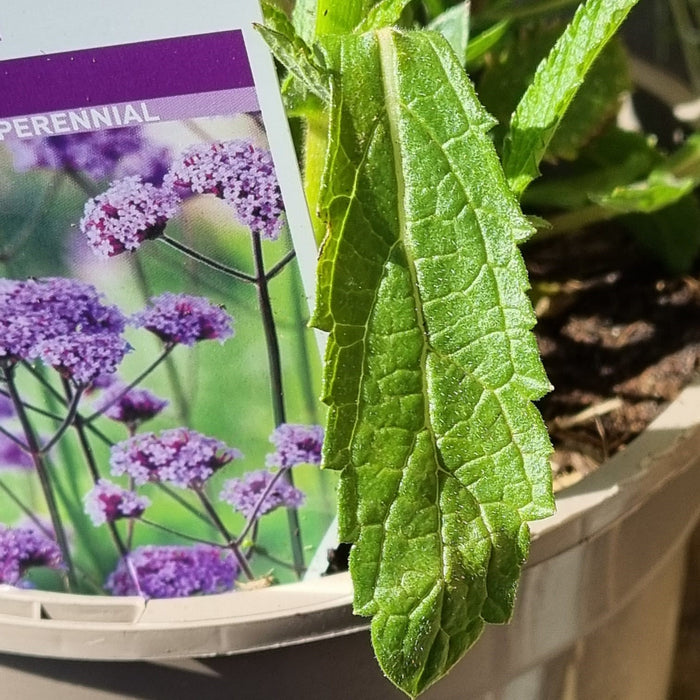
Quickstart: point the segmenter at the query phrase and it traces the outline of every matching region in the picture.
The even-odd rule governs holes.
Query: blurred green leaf
[[[504,144],[503,160],[505,172],[514,192],[520,196],[530,182],[539,175],[539,165],[557,128],[593,63],[620,25],[637,0],[589,0],[578,11],[544,62],[540,64],[533,80],[515,111]]]
[[[434,19],[428,26],[429,29],[436,31],[443,35],[447,40],[464,65],[466,65],[468,56],[470,25],[470,12],[471,2],[467,0],[466,2],[462,2],[449,9]]]

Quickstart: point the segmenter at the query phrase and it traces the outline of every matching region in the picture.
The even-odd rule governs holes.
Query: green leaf
[[[615,188],[609,193],[601,195],[592,194],[591,199],[598,204],[617,213],[650,213],[666,207],[677,202],[691,192],[695,186],[692,178],[677,178],[670,173],[659,170],[655,170],[643,181]]]
[[[519,572],[529,547],[527,520],[548,516],[553,510],[547,431],[532,403],[549,389],[531,329],[536,320],[527,297],[528,278],[517,245],[533,233],[505,180],[488,132],[493,125],[446,40],[435,33],[386,30],[360,36],[330,37],[324,42],[327,64],[334,74],[329,150],[321,204],[329,231],[319,260],[316,326],[329,332],[324,381],[325,400],[330,406],[324,450],[324,466],[341,470],[339,501],[340,539],[354,542],[351,558],[356,613],[372,616],[372,639],[378,659],[387,677],[412,697],[440,678],[479,636],[485,622],[503,622],[510,618]]]
[[[656,261],[660,260],[671,273],[684,274],[689,272],[700,253],[700,206],[695,196],[689,195],[672,205],[650,215],[635,214],[623,217],[622,221],[634,234],[636,238],[650,253]]]
[[[458,4],[441,14],[428,25],[429,29],[439,32],[445,37],[453,49],[464,65],[466,65],[468,53],[469,36],[470,28],[470,13],[471,1],[466,1]]]
[[[269,3],[262,3],[266,25],[256,25],[256,29],[263,37],[279,62],[308,90],[326,102],[330,100],[329,76],[322,64],[322,58],[314,52],[296,32],[292,24],[285,13],[275,6]]]
[[[397,24],[401,17],[402,13],[412,0],[380,0],[369,12],[365,18],[361,21],[355,29],[355,33],[362,33],[373,30],[379,29]]]
[[[352,33],[367,16],[375,5],[386,0],[355,0],[339,2],[338,0],[297,0],[293,14],[294,25],[301,37],[309,44],[315,39],[328,35],[340,35]]]
[[[662,156],[643,134],[624,131],[614,126],[609,128],[582,150],[576,163],[564,173],[556,169],[544,176],[525,191],[521,201],[530,208],[547,209],[574,209],[588,206],[594,196],[609,193],[617,187],[624,186],[647,177],[652,170],[663,162]]]
[[[468,68],[479,62],[484,56],[487,53],[495,47],[507,33],[511,23],[507,20],[502,20],[481,32],[472,38],[469,43],[467,49],[466,61]]]
[[[531,181],[539,175],[538,165],[545,154],[553,135],[588,71],[603,48],[619,27],[631,8],[636,4],[637,0],[588,0],[576,13],[573,19],[544,62],[540,64],[534,79],[514,113],[504,145],[504,168],[512,189],[519,197]]]

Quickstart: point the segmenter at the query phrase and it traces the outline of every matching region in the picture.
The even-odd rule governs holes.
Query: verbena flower
[[[201,194],[214,194],[232,206],[240,221],[262,237],[272,240],[277,238],[283,223],[284,208],[271,154],[265,149],[257,147],[248,141],[237,140],[193,145],[184,151],[174,163],[163,182],[174,188]]]
[[[183,344],[189,346],[203,340],[217,340],[221,343],[233,335],[232,318],[223,308],[202,297],[167,292],[150,300],[151,306],[135,314],[131,320],[135,326],[147,329],[169,344]]]
[[[108,578],[104,587],[114,595],[139,595],[132,577],[130,570],[134,571],[143,595],[150,598],[172,598],[225,592],[232,589],[238,572],[238,566],[234,556],[230,551],[207,545],[200,544],[192,546],[160,546],[150,545],[139,547],[128,555],[129,561],[122,559],[113,573]]]
[[[84,500],[85,506],[85,511],[90,517],[95,526],[125,518],[139,518],[150,504],[150,500],[143,496],[139,496],[134,492],[123,488],[106,479],[100,479],[96,485],[87,493]]]
[[[41,342],[34,346],[33,353],[47,365],[57,370],[64,378],[72,380],[77,386],[88,386],[98,375],[115,372],[130,348],[127,342],[120,336],[113,334],[98,334],[86,335],[79,333],[55,337]]]
[[[321,454],[324,434],[321,425],[314,425],[310,426],[294,424],[282,424],[276,428],[270,438],[277,450],[273,453],[268,455],[266,462],[268,466],[274,466],[282,468],[289,468],[299,464],[306,464],[319,465],[321,461]]]
[[[138,151],[123,156],[117,164],[111,177],[118,180],[128,176],[139,175],[143,181],[160,187],[170,166],[172,158],[170,151],[167,147],[148,141],[144,141]]]
[[[95,254],[104,258],[111,257],[127,251],[136,250],[145,240],[154,239],[161,235],[169,219],[176,214],[180,200],[177,194],[170,188],[159,188],[149,183],[144,183],[139,176],[129,176],[112,183],[108,190],[87,202],[84,211],[84,215],[80,222],[80,227]]]
[[[144,422],[156,416],[168,405],[168,401],[158,397],[146,389],[138,388],[133,388],[126,390],[126,386],[120,382],[113,382],[95,403],[95,409],[113,420],[132,425]]]
[[[27,139],[8,143],[13,154],[15,170],[21,172],[36,168],[45,168],[60,170],[82,171],[94,178],[99,179],[111,176],[117,164],[123,157],[137,154],[146,143],[139,129],[129,128],[122,128]]]
[[[10,398],[4,395],[5,394],[0,394],[0,418],[5,418],[12,417],[15,413],[13,404]]]
[[[0,468],[5,469],[15,469],[28,470],[33,468],[34,464],[31,456],[16,443],[4,434],[0,432]]]
[[[41,278],[25,280],[9,280],[0,287],[0,358],[5,357],[16,360],[35,359],[35,346],[40,342],[78,332],[84,335],[121,333],[125,326],[125,318],[116,307],[103,304],[101,296],[92,285],[68,278]]]
[[[250,471],[240,478],[232,479],[226,481],[220,494],[220,500],[228,503],[235,510],[243,514],[246,518],[259,517],[279,507],[298,507],[304,504],[305,497],[304,493],[287,482],[284,477],[267,470]],[[269,493],[262,499],[265,492],[275,478],[276,480]]]
[[[200,488],[214,473],[234,459],[242,457],[238,450],[229,447],[220,440],[183,427],[163,431],[159,434],[145,433],[137,435],[112,447],[110,462],[112,475],[118,476],[126,474],[132,477],[136,484],[143,484],[149,481],[171,483],[181,488]]]
[[[11,528],[0,524],[0,583],[15,585],[19,582],[29,568],[43,566],[58,569],[63,567],[60,549],[55,541],[33,528]]]

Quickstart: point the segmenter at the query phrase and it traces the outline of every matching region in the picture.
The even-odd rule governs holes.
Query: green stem
[[[192,249],[178,241],[163,234],[158,239],[187,256],[213,269],[223,273],[229,276],[249,283],[255,282],[255,278],[248,274],[229,266],[223,264]]]
[[[215,542],[204,539],[191,536],[169,527],[145,518],[142,516],[137,520],[143,524],[175,536],[180,539],[224,549],[228,549],[229,545]]]
[[[78,413],[73,422],[73,426],[76,431],[81,449],[85,458],[86,464],[93,482],[96,485],[101,478],[97,466],[94,454],[86,432],[86,426],[82,417]],[[114,522],[107,521],[107,526],[114,544],[121,558],[124,559],[128,570],[137,591],[141,595],[142,594],[138,578],[128,558],[129,551],[123,541]],[[70,385],[64,379],[64,389],[69,401],[71,398],[71,394]]]
[[[20,498],[0,479],[0,488],[6,495],[36,526],[44,535],[50,538],[53,536],[49,529],[45,526],[32,510],[31,508],[22,502]]]
[[[246,577],[250,580],[254,580],[254,575],[248,564],[247,560],[241,551],[237,542],[223,522],[216,511],[213,505],[207,496],[201,489],[197,489],[196,492],[203,506],[217,529],[225,539],[227,548],[233,553]]]
[[[60,185],[63,179],[63,175],[60,171],[55,173],[43,192],[29,218],[20,230],[15,239],[11,241],[2,249],[0,249],[0,264],[9,261],[17,252],[21,247],[34,233],[37,229],[43,217],[55,200],[59,190]]]
[[[150,374],[164,361],[166,360],[175,347],[174,345],[168,345],[164,350],[159,357],[155,360],[116,396],[107,404],[92,414],[86,417],[81,417],[81,421],[85,426],[100,416],[109,408],[118,401]]]
[[[77,409],[84,390],[81,386],[73,395],[69,404],[67,414],[59,427],[51,439],[41,448],[41,452],[44,454],[48,453],[51,449],[65,433],[73,423],[77,414]]]
[[[271,393],[274,423],[276,427],[286,422],[282,373],[279,342],[272,307],[264,261],[261,238],[258,233],[252,232],[253,255],[256,273],[256,284],[259,305],[263,326],[267,351]],[[300,578],[305,568],[300,522],[297,509],[291,506],[287,511],[288,526],[293,557],[297,574]],[[289,484],[293,486],[293,479],[290,471],[286,469],[284,477]]]
[[[318,215],[322,182],[322,178],[328,143],[328,118],[320,111],[307,119],[304,153],[304,186],[316,242],[319,246],[325,237],[326,232],[325,223]]]
[[[610,209],[594,204],[579,209],[550,217],[548,220],[552,228],[539,230],[532,239],[538,241],[554,237],[563,234],[584,229],[587,226],[614,218],[621,214]]]
[[[170,386],[173,393],[174,403],[178,416],[184,424],[188,424],[190,419],[189,403],[182,389],[182,383],[173,356],[168,356],[165,361],[165,366]],[[152,292],[141,261],[140,256],[132,256],[131,261],[137,282],[144,300],[146,303],[151,298]]]
[[[14,380],[14,366],[4,368],[4,379],[14,406],[15,412],[20,422],[39,480],[49,513],[58,546],[67,570],[64,585],[67,590],[77,589],[77,581],[65,531],[61,519],[47,466],[41,452],[36,434],[25,410]]]

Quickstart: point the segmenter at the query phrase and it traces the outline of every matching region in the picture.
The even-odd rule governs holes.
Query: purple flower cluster
[[[205,436],[193,430],[184,427],[162,431],[159,436],[151,432],[137,435],[112,447],[110,462],[112,475],[118,476],[126,474],[133,478],[136,484],[143,484],[150,481],[171,483],[181,488],[199,489],[215,472],[233,460],[242,456],[239,451],[212,437]]]
[[[133,316],[131,322],[138,327],[143,327],[152,332],[169,345],[180,344],[191,346],[202,340],[217,340],[221,343],[233,335],[232,325],[233,319],[224,309],[211,303],[208,299],[184,294],[175,294],[168,292],[151,299],[151,306]]]
[[[121,336],[110,334],[83,335],[78,333],[74,333],[42,341],[35,346],[34,351],[38,357],[45,364],[54,368],[64,377],[81,386],[85,386],[98,376],[102,374],[115,372],[117,368],[130,348],[128,344]]]
[[[128,389],[122,382],[113,382],[95,403],[95,409],[113,420],[130,425],[135,425],[155,417],[167,406],[169,402],[156,396],[146,389],[136,388]]]
[[[240,221],[262,237],[271,240],[277,239],[282,226],[283,204],[271,154],[267,150],[256,147],[248,141],[237,140],[193,145],[181,154],[163,181],[174,188],[200,194],[214,194],[232,206]]]
[[[21,281],[9,280],[0,288],[0,358],[7,358],[13,361],[35,359],[39,354],[38,346],[42,343],[63,337],[90,336],[94,338],[116,338],[125,328],[125,319],[116,307],[104,305],[99,295],[93,286],[72,279],[60,278],[41,278]],[[114,341],[106,340],[106,344],[114,346]]]
[[[29,568],[43,566],[57,569],[62,567],[62,559],[60,550],[56,542],[33,528],[10,528],[0,524],[0,583],[16,585],[24,575]]]
[[[22,140],[7,143],[13,152],[15,169],[20,172],[36,168],[84,172],[96,179],[140,173],[146,181],[161,181],[167,169],[168,151],[146,140],[139,128],[119,128]]]
[[[131,571],[135,572],[141,591],[148,598],[172,598],[225,592],[232,589],[238,572],[237,562],[230,551],[207,545],[200,544],[193,546],[144,546],[136,549],[128,555],[129,561],[122,559],[113,573],[108,577],[105,587],[115,595],[138,595]]]
[[[84,500],[85,504],[85,511],[90,517],[95,526],[125,518],[138,518],[150,504],[150,499],[123,488],[105,479],[100,479],[96,485],[87,493]]]
[[[94,252],[99,256],[105,258],[111,257],[126,251],[132,251],[138,248],[144,240],[156,238],[161,235],[168,220],[173,217],[178,210],[180,199],[171,188],[160,188],[148,183],[144,183],[139,176],[129,176],[115,182],[104,192],[86,203],[80,226]]]
[[[276,451],[267,456],[267,466],[283,468],[290,468],[299,464],[319,465],[321,461],[321,454],[324,434],[322,426],[318,425],[309,426],[293,424],[283,424],[278,426],[269,439],[276,446]]]
[[[0,394],[0,418],[5,418],[12,417],[15,413],[13,404],[10,398],[4,394]]]
[[[279,507],[298,507],[304,504],[305,494],[287,482],[282,473],[274,473],[268,470],[259,470],[246,473],[243,477],[226,481],[220,494],[220,500],[228,503],[235,510],[243,514],[246,518],[259,517]]]
[[[0,432],[0,468],[27,470],[32,469],[34,465],[31,456],[16,443],[4,434]]]

